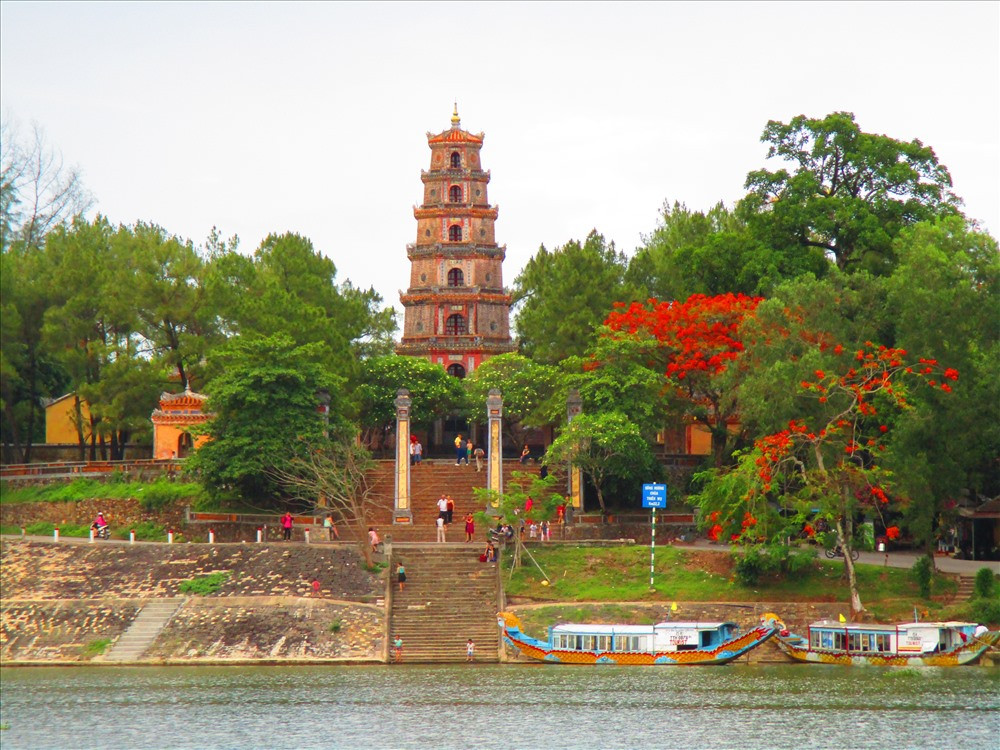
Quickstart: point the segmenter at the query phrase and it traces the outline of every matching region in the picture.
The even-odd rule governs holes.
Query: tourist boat
[[[761,625],[743,634],[735,622],[713,622],[667,621],[652,625],[563,624],[550,627],[547,642],[524,635],[520,621],[513,613],[501,612],[497,617],[504,641],[530,658],[545,662],[576,664],[661,665],[705,665],[724,664],[735,659],[768,640],[785,626],[776,615],[768,613],[761,618]]]
[[[985,627],[965,622],[914,622],[896,625],[839,622],[830,620],[823,620],[811,623],[805,636],[800,636],[783,629],[776,636],[779,648],[794,660],[822,664],[894,666],[959,666],[972,663],[987,649],[996,645],[1000,637],[1000,632],[987,631]]]

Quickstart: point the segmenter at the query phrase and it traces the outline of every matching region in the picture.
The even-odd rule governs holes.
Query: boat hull
[[[975,662],[988,648],[995,647],[1000,639],[1000,632],[991,632],[978,637],[963,645],[950,651],[938,653],[914,654],[871,653],[867,654],[814,650],[804,645],[806,641],[799,636],[792,635],[784,636],[779,633],[776,637],[777,644],[782,651],[795,661],[817,664],[832,664],[846,666],[894,666],[898,667],[917,666],[949,667],[966,665]]]
[[[645,652],[610,652],[555,649],[545,642],[527,636],[520,630],[521,624],[517,617],[509,613],[500,613],[497,618],[504,642],[531,659],[547,663],[601,665],[637,665],[660,666],[721,665],[730,662],[765,642],[777,633],[780,623],[772,620],[712,649],[699,649],[679,651]]]

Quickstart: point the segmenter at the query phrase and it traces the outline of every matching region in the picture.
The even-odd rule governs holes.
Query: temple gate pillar
[[[502,399],[501,392],[497,389],[491,389],[488,394],[487,403],[488,432],[487,467],[487,488],[499,494],[503,491],[502,436]]]
[[[583,510],[583,484],[582,469],[571,464],[568,467],[567,486],[567,492],[570,502],[567,511],[567,522],[571,522],[573,513]],[[570,389],[567,399],[567,424],[571,423],[575,417],[582,413],[582,399],[577,389]]]
[[[411,400],[407,389],[399,389],[395,401],[397,421],[396,432],[395,484],[393,524],[412,524],[412,513],[410,499],[410,473],[411,469],[409,455],[410,433],[410,414]]]

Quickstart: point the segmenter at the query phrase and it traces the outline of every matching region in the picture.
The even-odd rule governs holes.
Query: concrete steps
[[[955,597],[955,601],[967,601],[972,598],[974,591],[975,576],[966,576],[962,575],[959,579],[959,585]]]
[[[408,662],[461,662],[466,660],[466,641],[471,638],[476,643],[476,662],[497,662],[499,658],[499,633],[496,623],[499,589],[498,565],[479,563],[480,545],[424,545],[411,547],[393,544],[390,566],[394,589],[388,630],[390,643],[398,636],[404,641],[404,660]],[[400,592],[396,585],[395,572],[401,559],[408,575],[404,591]]]
[[[130,626],[117,641],[109,652],[100,659],[106,661],[128,662],[138,660],[154,641],[167,623],[187,600],[182,597],[151,600],[143,606]]]
[[[378,461],[369,478],[373,496],[382,507],[373,516],[372,523],[380,528],[382,535],[391,533],[394,541],[415,541],[434,542],[436,538],[435,521],[438,515],[437,502],[442,493],[450,495],[455,503],[453,523],[448,532],[449,543],[464,540],[464,518],[467,513],[481,511],[484,505],[473,497],[474,489],[486,487],[487,471],[477,472],[474,464],[457,466],[450,459],[434,459],[425,461],[411,469],[410,493],[413,524],[409,531],[405,525],[394,525],[392,512],[394,493],[394,461]],[[540,467],[535,463],[523,464],[516,460],[507,460],[503,462],[504,486],[509,486],[514,480],[513,473],[520,472],[537,475]],[[477,538],[485,540],[485,530],[477,527]]]

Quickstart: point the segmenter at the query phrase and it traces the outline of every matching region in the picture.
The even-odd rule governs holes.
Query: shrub
[[[995,589],[995,577],[993,572],[987,567],[983,567],[977,571],[974,582],[974,596],[977,598],[988,598],[992,597]]]
[[[933,572],[933,562],[929,556],[925,555],[917,559],[911,569],[911,572],[919,588],[920,596],[924,598],[929,598],[931,594],[931,584]]]
[[[340,631],[342,627],[342,620],[336,620],[330,624],[329,629],[331,633],[336,633]]]
[[[87,658],[91,658],[98,655],[103,654],[111,643],[111,640],[107,638],[92,640],[84,646],[81,651],[81,657]]]
[[[230,574],[227,570],[214,573],[198,577],[179,583],[179,591],[182,593],[187,593],[199,595],[209,595],[217,592],[228,578]]]
[[[1000,624],[1000,600],[993,598],[976,598],[971,603],[971,609],[972,619],[978,623],[992,625]]]

